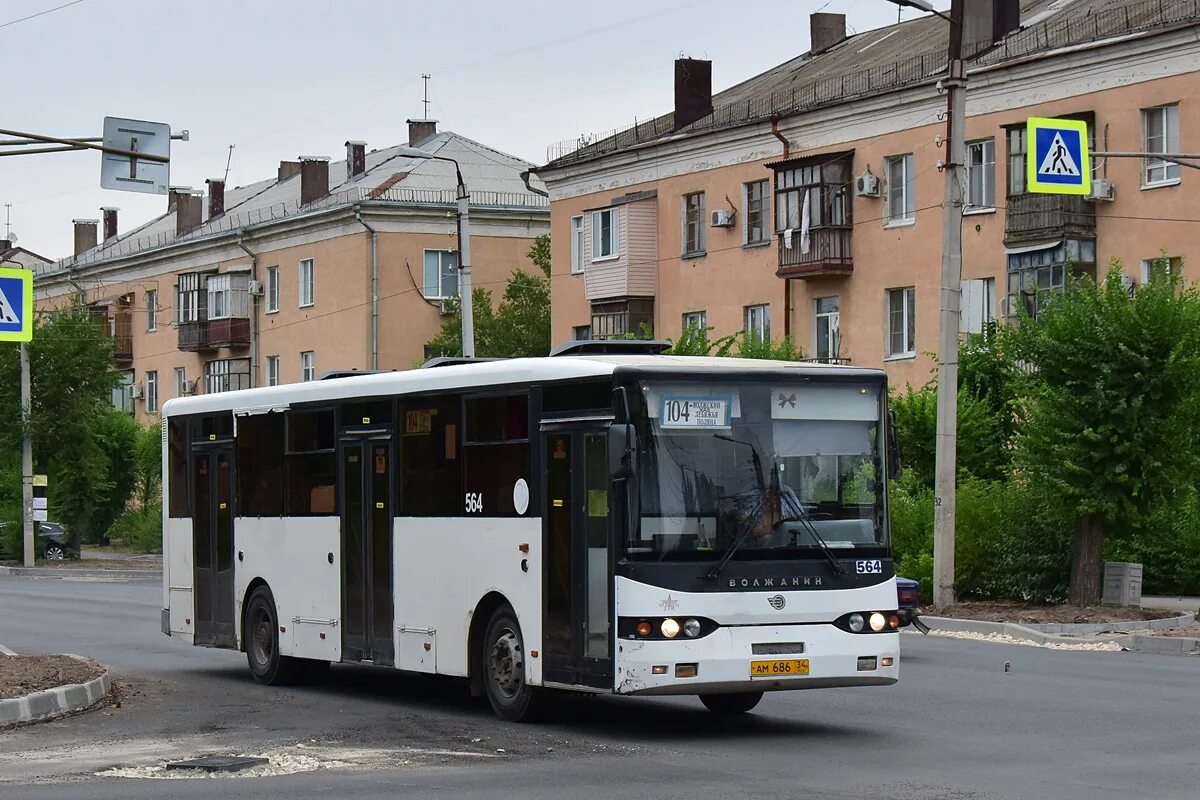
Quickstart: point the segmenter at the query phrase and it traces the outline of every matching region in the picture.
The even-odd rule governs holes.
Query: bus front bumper
[[[686,695],[785,690],[894,684],[899,678],[899,637],[898,633],[852,634],[829,624],[723,627],[706,636],[696,640],[617,640],[615,693],[636,695]],[[779,667],[808,674],[770,674],[775,662],[789,662]],[[756,668],[768,674],[752,675]]]

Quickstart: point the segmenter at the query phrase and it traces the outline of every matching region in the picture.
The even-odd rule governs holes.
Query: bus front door
[[[611,594],[607,438],[603,431],[581,430],[542,432],[545,473],[544,522],[546,573],[544,595],[544,675],[547,682],[612,689],[612,673]]]
[[[231,444],[193,447],[192,461],[193,496],[195,504],[193,519],[193,545],[195,624],[194,644],[217,647],[236,647],[236,636],[234,602],[234,548],[233,525],[234,512],[233,471],[233,448]]]
[[[393,521],[391,496],[392,472],[391,438],[385,435],[343,436],[340,443],[342,558],[342,657],[344,661],[360,661],[389,666],[394,664],[393,635],[392,555]]]

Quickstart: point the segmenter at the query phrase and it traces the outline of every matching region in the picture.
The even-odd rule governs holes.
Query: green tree
[[[472,292],[475,353],[482,357],[531,357],[548,355],[551,345],[550,316],[550,235],[536,237],[528,253],[530,259],[538,269],[540,274],[532,274],[517,268],[508,278],[500,303],[494,309],[490,290],[475,287]],[[457,297],[450,300],[450,313],[445,316],[439,333],[427,343],[425,351],[431,355],[462,356],[461,319],[461,305]]]
[[[1039,483],[1059,497],[1075,517],[1068,599],[1079,605],[1099,602],[1105,536],[1115,521],[1141,517],[1181,487],[1194,486],[1200,469],[1200,293],[1163,269],[1156,269],[1132,298],[1121,282],[1118,262],[1114,262],[1106,279],[1100,286],[1086,277],[1050,301],[1037,321],[1025,316],[1012,332],[1013,355],[1029,366],[1023,379],[1016,452],[1016,469],[1024,480]]]
[[[711,327],[703,328],[689,325],[666,353],[674,355],[733,357],[791,361],[798,361],[804,358],[803,352],[789,335],[777,341],[766,339],[746,331],[730,334],[710,340]],[[648,327],[641,335],[633,338],[653,338]]]

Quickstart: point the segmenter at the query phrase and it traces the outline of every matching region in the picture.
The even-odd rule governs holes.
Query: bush
[[[152,552],[157,553],[162,551],[162,505],[156,502],[148,506],[127,510],[116,520],[108,532],[109,541],[123,545],[137,552]]]
[[[1142,563],[1144,567],[1143,590],[1146,594],[1190,596],[1200,594],[1200,499],[1195,490],[1186,490],[1151,509],[1141,523],[1123,523],[1113,531],[1105,553],[1106,560]]]

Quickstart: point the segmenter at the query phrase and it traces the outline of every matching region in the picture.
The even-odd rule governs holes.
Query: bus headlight
[[[862,632],[864,625],[864,619],[862,614],[854,613],[849,616],[847,623],[850,629],[854,632]]]
[[[869,623],[872,630],[878,632],[883,630],[886,626],[886,619],[882,613],[874,612],[869,616]]]
[[[701,624],[696,618],[688,618],[683,625],[683,630],[686,636],[690,638],[696,638],[701,633]]]
[[[675,638],[680,634],[681,627],[677,620],[673,618],[665,618],[662,622],[660,628],[662,635],[667,638]]]

